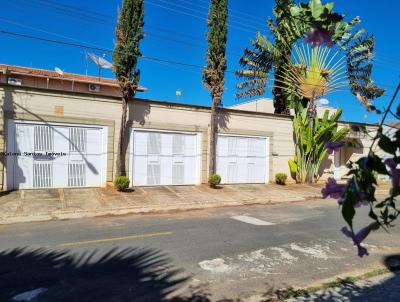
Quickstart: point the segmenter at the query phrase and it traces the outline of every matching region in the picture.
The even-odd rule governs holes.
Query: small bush
[[[275,180],[276,184],[280,185],[284,185],[286,184],[287,176],[285,173],[277,173],[275,176]]]
[[[116,178],[114,184],[118,191],[126,191],[129,187],[130,181],[128,177],[126,176],[120,176]]]
[[[221,183],[221,176],[215,173],[213,174],[211,174],[208,179],[208,184],[209,182],[210,187],[214,188]]]

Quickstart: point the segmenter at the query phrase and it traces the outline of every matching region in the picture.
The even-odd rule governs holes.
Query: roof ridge
[[[62,75],[53,70],[41,68],[28,67],[16,65],[2,64],[0,62],[0,69],[6,69],[12,72],[21,73],[28,75],[35,76],[40,76],[51,77],[60,79],[81,81],[86,82],[97,82],[100,84],[111,85],[115,86],[119,84],[116,78],[103,77],[99,77],[90,75],[85,75],[77,73],[67,72],[63,73]],[[137,89],[142,91],[147,90],[143,86],[139,85]]]

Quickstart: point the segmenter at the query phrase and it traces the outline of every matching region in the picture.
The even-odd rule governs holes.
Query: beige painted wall
[[[74,94],[66,92],[62,93],[28,88],[18,88],[7,86],[0,86],[0,99],[7,116],[14,114],[20,119],[74,122],[88,124],[92,123],[109,126],[109,138],[107,180],[112,181],[114,172],[120,122],[121,105],[118,98]],[[226,109],[220,115],[220,131],[224,133],[265,136],[270,137],[270,153],[271,158],[270,167],[270,180],[273,181],[276,172],[284,172],[290,175],[287,161],[294,155],[291,118],[266,114]],[[137,100],[129,104],[129,118],[132,122],[132,127],[166,130],[177,130],[198,132],[202,133],[202,181],[207,182],[209,108],[206,107],[183,105],[142,100]],[[366,141],[364,146],[369,146]]]
[[[355,147],[346,147],[342,149],[340,154],[341,170],[341,176],[345,178],[349,169],[345,165],[350,161],[355,162],[360,158],[368,155],[373,139],[377,133],[378,126],[367,125],[365,128],[365,133],[361,132],[357,133],[350,133],[347,140],[355,145]]]

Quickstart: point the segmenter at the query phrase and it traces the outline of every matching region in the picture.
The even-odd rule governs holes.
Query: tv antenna
[[[88,76],[88,54],[86,50],[81,52],[83,55],[83,60],[85,71],[85,75]]]
[[[59,68],[60,67],[55,67],[54,69],[56,73],[62,77],[64,75],[64,71]]]
[[[87,53],[87,54],[92,61],[98,66],[98,74],[99,80],[100,82],[101,74],[101,70],[102,68],[109,69],[113,69],[113,64],[106,60],[105,58],[105,54],[103,54],[103,57],[100,57],[92,53]]]

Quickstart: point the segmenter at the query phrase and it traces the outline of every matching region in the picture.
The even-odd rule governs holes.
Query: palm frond
[[[367,110],[373,110],[372,101],[380,96],[386,91],[378,86],[371,80],[373,56],[375,43],[373,36],[364,35],[358,39],[351,45],[349,47],[346,53],[347,59],[347,67],[349,82],[352,92]]]
[[[256,39],[252,41],[253,49],[246,49],[243,56],[240,60],[241,70],[235,71],[239,79],[243,79],[243,81],[237,85],[238,93],[236,94],[236,98],[249,97],[256,95],[261,95],[265,93],[266,85],[269,79],[269,75],[273,68],[274,62],[276,61],[276,57],[280,55],[279,51],[275,47],[267,38],[258,33]]]
[[[285,87],[289,90],[297,93],[299,97],[310,99],[316,99],[347,85],[346,67],[344,58],[339,56],[339,51],[333,52],[331,48],[319,46],[311,49],[309,45],[302,44],[293,46],[293,53],[292,60],[285,65],[285,74],[278,75],[277,79],[281,86]]]

